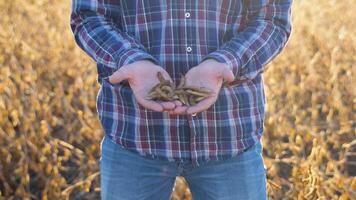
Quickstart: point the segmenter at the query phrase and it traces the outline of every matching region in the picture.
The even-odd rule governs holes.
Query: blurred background
[[[96,64],[76,45],[69,27],[70,1],[30,0],[0,0],[0,199],[74,199],[99,199],[100,190],[98,165],[100,142],[103,134],[96,112],[95,101],[99,85],[96,81]],[[295,0],[293,8],[293,32],[287,46],[281,54],[269,64],[264,76],[266,85],[267,109],[263,142],[265,164],[268,170],[268,190],[270,199],[308,199],[339,200],[356,199],[356,125],[355,121],[356,111],[356,47],[355,0]],[[182,178],[178,178],[171,199],[191,199],[190,192]]]

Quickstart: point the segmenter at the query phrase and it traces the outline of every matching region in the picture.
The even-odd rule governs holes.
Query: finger
[[[176,107],[179,107],[183,105],[181,101],[177,100],[174,101]]]
[[[144,107],[148,109],[150,109],[158,112],[162,112],[164,110],[163,106],[159,103],[149,100],[147,100],[141,97],[136,97],[137,102]]]
[[[159,103],[163,106],[164,110],[173,110],[176,106],[177,105],[173,102],[161,102]]]
[[[225,71],[224,69],[223,75],[223,79],[227,81],[227,82],[231,82],[234,81],[235,78],[233,73],[232,70],[231,70],[227,68],[226,69]]]
[[[207,110],[211,105],[215,103],[216,99],[216,97],[209,97],[211,98],[207,98],[201,101],[197,104],[188,108],[186,111],[186,113],[190,115],[191,114],[201,112]]]
[[[126,70],[127,69],[123,67],[121,68],[113,73],[113,74],[109,76],[109,82],[113,84],[116,84],[121,82],[122,81],[127,79],[128,77]]]
[[[169,115],[178,115],[178,114],[177,112],[176,114],[174,110],[170,110],[169,112],[168,110]]]
[[[186,106],[178,106],[180,107],[176,107],[172,112],[172,114],[181,115],[186,114],[186,111],[188,107]]]

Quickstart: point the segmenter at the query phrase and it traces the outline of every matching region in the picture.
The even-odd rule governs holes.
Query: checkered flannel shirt
[[[70,24],[76,44],[97,62],[98,81],[101,85],[97,98],[97,110],[105,135],[118,144],[131,151],[147,157],[173,161],[187,160],[198,166],[210,160],[223,160],[228,159],[246,150],[260,140],[262,136],[265,110],[265,97],[262,73],[266,64],[279,54],[286,44],[291,32],[290,16],[292,0],[72,0]],[[135,99],[132,91],[126,81],[119,84],[111,84],[105,78],[123,66],[145,58],[165,69],[175,82],[179,82],[180,75],[207,59],[213,59],[229,65],[236,79],[227,87],[223,86],[214,105],[195,116],[179,115],[170,115],[165,112],[157,112],[143,108]]]

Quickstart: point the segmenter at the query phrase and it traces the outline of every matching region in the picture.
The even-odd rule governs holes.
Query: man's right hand
[[[176,102],[162,102],[149,100],[145,99],[145,98],[154,86],[159,83],[157,76],[157,72],[161,72],[164,78],[172,81],[172,80],[168,73],[161,67],[156,65],[152,62],[148,60],[141,60],[121,67],[109,77],[109,83],[116,84],[122,81],[127,79],[138,103],[144,107],[158,112],[169,111],[175,109]]]

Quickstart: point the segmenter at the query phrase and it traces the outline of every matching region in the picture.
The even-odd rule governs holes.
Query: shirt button
[[[187,52],[191,52],[192,50],[192,49],[189,45],[186,49]]]
[[[185,15],[186,18],[189,18],[190,17],[190,13],[188,12],[186,12]]]

